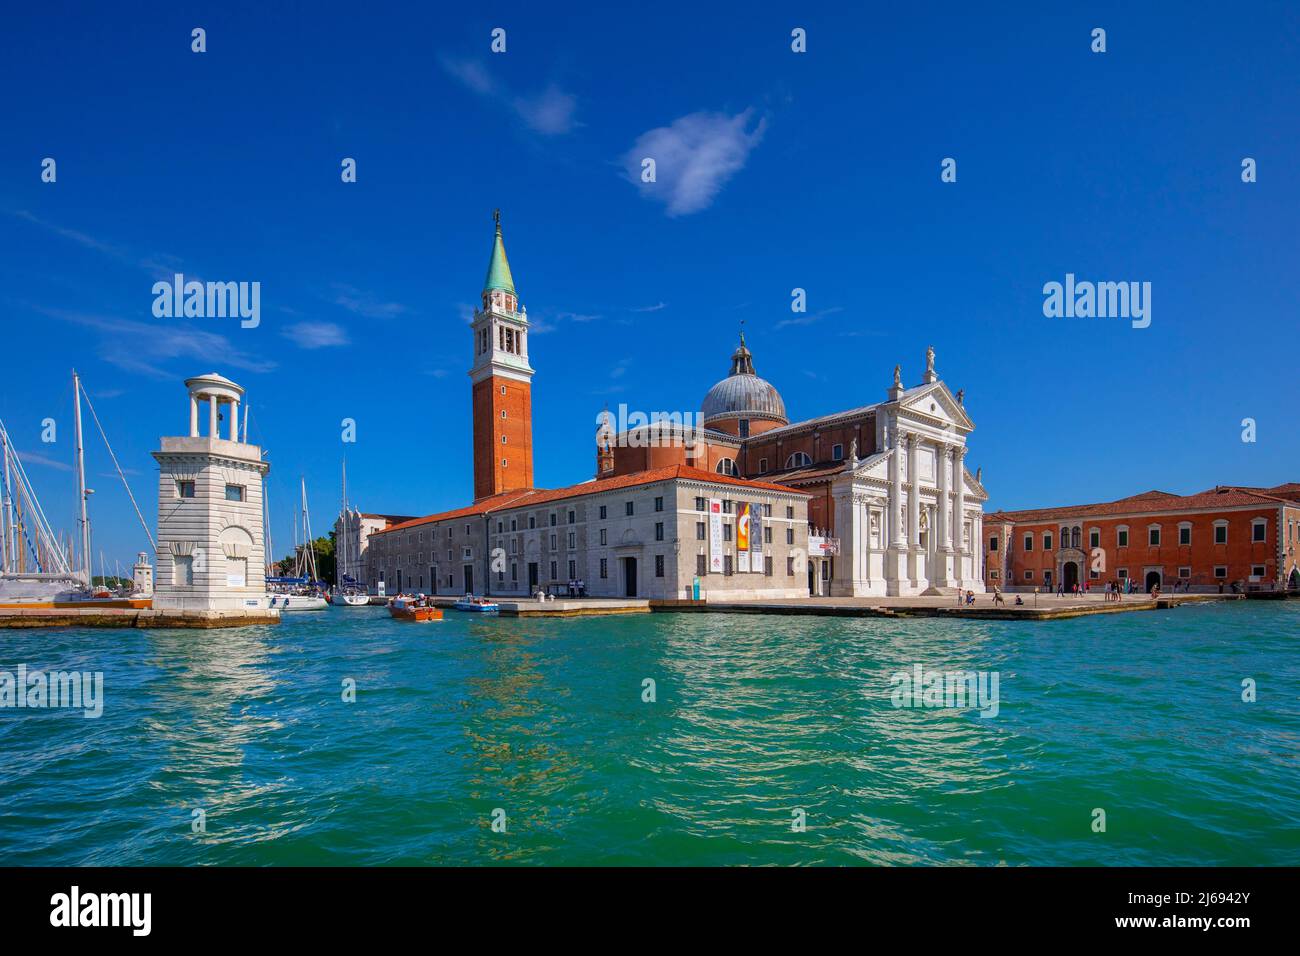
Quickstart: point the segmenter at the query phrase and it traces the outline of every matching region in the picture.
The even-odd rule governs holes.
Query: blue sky
[[[968,463],[982,468],[996,508],[1108,499],[1154,488],[1186,493],[1221,483],[1269,484],[1300,478],[1297,234],[1300,19],[1293,4],[1023,4],[844,9],[758,2],[741,5],[588,5],[562,17],[535,5],[152,4],[126,14],[54,3],[8,10],[0,80],[0,297],[6,358],[0,408],[55,526],[73,527],[70,368],[80,370],[152,522],[157,438],[186,428],[183,377],[216,369],[249,388],[254,437],[269,450],[273,509],[307,476],[316,528],[325,529],[338,502],[340,459],[347,453],[351,500],[366,510],[421,514],[466,503],[471,492],[467,311],[477,299],[490,250],[492,208],[500,207],[515,281],[531,318],[537,484],[550,487],[590,477],[595,415],[603,405],[691,411],[726,369],[742,319],[758,372],[780,388],[793,419],[882,400],[897,362],[908,384],[919,382],[926,345],[976,421]],[[152,282],[176,270],[202,279],[261,282],[262,323],[152,317]],[[1042,286],[1070,272],[1082,279],[1152,283],[1152,322],[1044,318]],[[125,562],[145,541],[97,440],[89,442],[97,548]],[[627,167],[648,149],[662,156],[654,189],[631,182]],[[274,512],[276,551],[289,542],[287,507]],[[58,444],[40,444],[41,419],[60,422]],[[340,444],[342,418],[357,419],[358,443]],[[342,157],[358,160],[358,182],[340,182]],[[1258,160],[1258,183],[1241,183],[1242,158]],[[790,51],[791,28],[806,28],[808,53]],[[1092,28],[1107,29],[1107,53],[1090,52]],[[42,158],[57,159],[57,183],[40,182]],[[942,158],[957,159],[957,183],[940,182]],[[807,289],[808,313],[790,312],[793,288]],[[190,52],[194,26],[207,29],[207,53]],[[506,29],[506,53],[489,52],[492,28]],[[1258,442],[1240,441],[1242,418],[1257,420]]]

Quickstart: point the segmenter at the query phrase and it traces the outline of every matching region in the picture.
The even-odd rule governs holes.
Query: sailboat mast
[[[90,532],[87,511],[87,498],[85,476],[79,376],[73,369],[76,466],[78,485],[79,522],[82,551],[82,573],[88,586],[91,582]]]
[[[346,457],[342,462],[342,508],[341,539],[337,542],[336,553],[336,585],[341,586],[346,575],[347,565],[348,513],[346,479]]]

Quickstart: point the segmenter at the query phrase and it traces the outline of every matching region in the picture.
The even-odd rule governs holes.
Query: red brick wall
[[[1193,587],[1212,588],[1250,577],[1253,566],[1263,565],[1266,570],[1261,583],[1267,586],[1279,576],[1278,560],[1279,532],[1285,540],[1285,518],[1279,528],[1279,507],[1263,506],[1251,509],[1095,517],[1081,517],[1016,524],[1011,529],[986,522],[983,543],[987,583],[992,583],[991,570],[1004,569],[1004,575],[996,579],[1001,586],[1037,587],[1045,583],[1044,571],[1051,570],[1054,588],[1057,580],[1057,551],[1062,547],[1060,528],[1080,528],[1080,548],[1085,556],[1079,581],[1091,580],[1094,588],[1118,577],[1118,569],[1126,568],[1129,576],[1144,585],[1148,567],[1162,569],[1163,591],[1171,591],[1181,568],[1190,567]],[[1105,569],[1093,580],[1089,574],[1092,549],[1090,532],[1099,528],[1099,542]],[[1252,541],[1252,520],[1264,517],[1268,522],[1264,542]],[[1227,544],[1214,544],[1214,521],[1227,520]],[[1179,545],[1179,524],[1191,523],[1191,545]],[[1153,523],[1161,526],[1160,546],[1149,546],[1148,529]],[[1122,526],[1129,528],[1128,547],[1118,546],[1118,529]],[[1024,550],[1025,533],[1033,533],[1033,551]],[[1043,533],[1052,534],[1052,550],[1043,550]],[[1228,572],[1223,580],[1214,576],[1215,566],[1225,566]],[[989,538],[998,535],[998,553],[989,551]],[[1024,571],[1033,571],[1032,579],[1025,580]]]
[[[533,458],[531,420],[531,389],[530,384],[511,379],[492,376],[473,385],[473,431],[474,495],[476,499],[508,490],[533,487]],[[500,417],[504,409],[506,418]],[[505,445],[500,439],[505,435]]]

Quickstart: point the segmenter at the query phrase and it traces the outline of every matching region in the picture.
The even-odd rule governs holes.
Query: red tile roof
[[[782,485],[733,477],[684,465],[672,465],[603,479],[593,480],[557,489],[523,489],[510,491],[485,498],[465,507],[403,522],[376,532],[371,537],[431,523],[490,513],[516,507],[532,506],[574,497],[611,491],[669,480],[684,479],[743,488],[772,491],[809,497],[807,493]]]
[[[1057,519],[1202,510],[1243,506],[1274,506],[1294,498],[1273,493],[1300,485],[1293,483],[1269,489],[1250,489],[1238,486],[1222,486],[1204,492],[1183,496],[1155,490],[1104,503],[1011,511],[997,511],[984,515],[984,523],[1026,523]]]

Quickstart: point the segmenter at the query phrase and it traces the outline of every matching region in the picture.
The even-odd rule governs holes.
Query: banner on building
[[[722,504],[721,499],[709,499],[709,539],[710,573],[723,573]]]
[[[750,539],[750,521],[751,505],[746,502],[737,502],[737,552],[747,553],[751,548]],[[741,570],[748,571],[747,561],[741,566]]]
[[[737,569],[738,573],[749,573],[751,570],[751,562],[750,564],[751,555],[749,551],[745,550],[740,550],[737,554],[738,567]]]
[[[763,545],[763,504],[755,503],[751,505],[750,530],[751,551],[757,553],[762,551]],[[756,572],[761,571],[761,561],[752,569]]]

